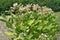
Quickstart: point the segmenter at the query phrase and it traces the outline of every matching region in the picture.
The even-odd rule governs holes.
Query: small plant
[[[23,4],[18,4],[17,3],[13,4],[13,8],[12,6],[9,11],[7,11],[10,15],[10,16],[8,19],[6,15],[2,15],[3,17],[3,19],[0,19],[0,20],[5,22],[8,28],[8,32],[4,32],[8,35],[10,35],[15,36],[11,38],[11,40],[54,40],[55,36],[55,34],[57,31],[57,26],[55,20],[56,20],[54,14],[52,10],[46,7],[41,7],[37,4],[29,4],[25,6],[21,5]],[[47,12],[47,10],[48,10],[48,11]]]

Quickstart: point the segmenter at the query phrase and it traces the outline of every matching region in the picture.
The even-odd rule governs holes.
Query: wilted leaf
[[[10,32],[5,32],[6,35],[14,35],[16,33]]]
[[[28,23],[28,25],[32,25],[33,21],[34,23],[34,18],[32,21],[31,19]]]

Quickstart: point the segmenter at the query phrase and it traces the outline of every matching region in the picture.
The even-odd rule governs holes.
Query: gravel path
[[[8,40],[8,36],[3,33],[6,32],[7,30],[5,23],[0,21],[0,40]]]

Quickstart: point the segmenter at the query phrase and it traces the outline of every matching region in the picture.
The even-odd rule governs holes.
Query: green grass
[[[58,24],[59,28],[58,28],[60,32],[60,12],[55,12],[56,18],[56,20]]]

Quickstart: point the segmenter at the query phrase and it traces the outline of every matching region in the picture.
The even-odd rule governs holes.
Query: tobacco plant
[[[25,5],[15,3],[14,5],[13,3],[13,7],[11,7],[9,11],[5,11],[9,14],[10,14],[7,19],[7,16],[3,14],[2,16],[2,20],[1,18],[0,20],[5,22],[7,27],[8,27],[8,32],[5,32],[5,34],[12,36],[14,36],[10,39],[13,40],[55,40],[55,35],[57,32],[57,25],[55,21],[56,21],[54,14],[54,12],[49,8],[45,7],[41,7],[37,4],[28,4],[24,6]]]

